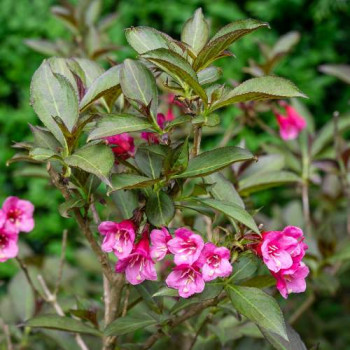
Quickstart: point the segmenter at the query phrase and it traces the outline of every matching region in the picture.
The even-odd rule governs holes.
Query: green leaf
[[[300,38],[300,33],[295,31],[293,31],[281,36],[275,44],[269,56],[270,58],[279,57],[284,55],[287,53],[299,42]]]
[[[242,283],[242,285],[249,287],[253,287],[257,288],[262,289],[274,286],[276,285],[276,279],[271,275],[258,275],[260,276],[256,276]]]
[[[319,68],[320,71],[326,74],[334,76],[339,79],[345,82],[346,83],[350,84],[350,65],[340,64],[328,64],[324,65],[321,65]]]
[[[134,286],[138,293],[142,298],[143,300],[151,310],[157,313],[161,313],[160,308],[158,304],[158,300],[153,299],[153,295],[159,288],[159,283],[158,283],[154,281],[145,281],[142,283]]]
[[[153,225],[157,227],[166,226],[168,224],[175,214],[175,209],[174,204],[171,198],[163,191],[159,191],[151,194],[147,201],[146,208],[146,214],[149,222]]]
[[[25,323],[27,327],[36,328],[41,328],[54,329],[68,332],[77,333],[88,334],[97,336],[101,336],[101,332],[96,329],[86,325],[80,321],[67,317],[63,317],[56,315],[42,315],[30,319]]]
[[[87,172],[95,175],[99,178],[105,183],[109,184],[108,176],[114,164],[115,159],[112,150],[108,146],[101,144],[97,144],[95,145],[89,145],[79,149],[71,155],[65,158],[66,164],[70,166],[79,168]]]
[[[57,94],[59,93],[58,98],[55,102],[58,114],[52,114],[53,117],[57,116],[61,119],[71,133],[77,121],[79,116],[78,99],[76,92],[70,82],[62,75],[54,72],[54,77],[58,83],[58,87],[54,87],[52,81],[52,87]]]
[[[114,202],[120,211],[123,219],[128,219],[132,216],[134,211],[138,206],[138,196],[136,192],[137,191],[125,190],[117,190],[111,194],[111,197]],[[113,176],[112,178],[112,185],[113,183]]]
[[[244,82],[237,87],[223,94],[221,98],[212,105],[212,111],[230,104],[249,101],[255,101],[271,99],[280,99],[296,97],[307,97],[291,82],[283,78],[272,76],[262,76],[264,77],[253,78]]]
[[[65,202],[61,204],[60,204],[58,209],[61,216],[65,218],[70,218],[69,212],[75,208],[80,208],[84,206],[85,205],[85,201],[81,198],[71,198]]]
[[[250,253],[247,253],[240,255],[238,260],[234,264],[233,274],[231,275],[229,280],[232,281],[231,280],[235,282],[236,283],[246,279],[250,277],[255,273],[258,268],[259,264],[259,260],[258,259],[254,254]]]
[[[300,181],[300,178],[295,174],[291,172],[287,171],[271,171],[269,172],[259,172],[248,177],[239,182],[239,190],[240,194],[245,195],[267,189],[268,188],[280,186],[286,184],[298,182]]]
[[[284,339],[288,341],[287,333],[283,315],[275,299],[262,291],[256,288],[229,285],[225,288],[233,305],[237,311],[261,327],[268,331],[276,333]]]
[[[201,7],[195,11],[194,16],[187,20],[182,30],[181,37],[181,41],[186,43],[192,47],[194,52],[197,53],[204,47],[208,40],[209,36],[209,26],[204,18]]]
[[[214,198],[218,200],[224,201],[238,205],[244,208],[244,203],[242,199],[235,188],[233,184],[228,180],[220,173],[214,173],[209,175],[204,178],[205,183],[212,184],[212,186],[209,191]]]
[[[82,111],[92,104],[93,102],[106,95],[113,95],[114,100],[121,94],[121,90],[119,74],[120,73],[121,65],[118,65],[111,68],[104,73],[95,80],[85,94],[79,105],[79,107]]]
[[[155,179],[159,179],[162,168],[163,161],[163,157],[157,154],[150,151],[149,149],[145,148],[138,148],[138,149],[135,155],[135,161],[139,169],[146,175],[150,178]]]
[[[86,88],[90,88],[94,81],[104,73],[104,69],[97,63],[91,60],[83,58],[75,58],[71,61],[73,61],[79,65],[80,69],[80,74],[78,74],[78,71],[75,72],[82,80]]]
[[[152,295],[152,297],[179,297],[178,291],[175,289],[170,288],[166,287],[164,287],[162,288]]]
[[[260,327],[260,331],[273,347],[278,350],[307,350],[307,349],[300,336],[290,325],[286,324],[287,335],[289,340],[288,341],[279,335],[273,332],[268,331],[262,327]]]
[[[174,149],[168,152],[168,154],[166,158],[165,159],[165,163],[164,168],[166,169],[165,172],[167,174],[175,172],[183,171],[187,168],[189,160],[189,147],[188,138],[186,138],[185,142],[179,145]]]
[[[27,46],[36,51],[45,55],[52,56],[59,56],[60,54],[59,49],[56,44],[52,42],[47,40],[35,39],[26,39],[24,41]]]
[[[208,199],[196,198],[196,200],[205,205],[221,212],[231,218],[243,224],[258,234],[260,234],[259,230],[254,220],[250,214],[240,206],[229,202],[225,202],[214,199]]]
[[[147,177],[134,174],[116,174],[111,176],[111,183],[112,189],[109,191],[111,192],[122,189],[127,189],[140,188],[147,187],[153,184],[157,181]]]
[[[43,148],[35,148],[31,150],[29,154],[31,158],[38,161],[42,161],[47,160],[51,158],[56,156],[57,158],[57,153],[49,149]]]
[[[212,62],[225,50],[234,42],[239,39],[243,36],[248,34],[262,27],[268,26],[268,24],[266,23],[251,19],[242,20],[231,23],[221,29],[217,33],[203,48],[199,53],[197,57],[193,63],[193,68],[198,71],[208,66]]]
[[[155,79],[151,72],[141,63],[138,61],[126,59],[120,71],[120,82],[123,93],[137,109],[140,103],[144,107],[150,106],[150,112],[154,122],[156,124],[156,119],[158,104],[158,92]]]
[[[333,264],[335,263],[349,261],[350,259],[350,244],[349,242],[345,242],[347,243],[340,244],[340,247],[337,252],[336,252],[331,256],[326,259],[326,262],[329,263]]]
[[[104,137],[112,136],[118,134],[129,132],[145,130],[152,130],[152,125],[148,122],[146,118],[137,117],[133,115],[125,114],[105,114],[97,123],[96,127],[92,130],[88,137],[88,141],[100,139]]]
[[[204,85],[213,83],[220,79],[222,75],[222,69],[218,67],[211,66],[202,70],[197,74],[199,83],[200,85]]]
[[[177,117],[165,127],[165,131],[168,131],[177,126],[180,125],[187,123],[191,121],[192,117],[187,115],[183,115],[178,117]]]
[[[140,329],[143,329],[150,326],[157,324],[157,321],[149,315],[145,313],[141,315],[135,316],[127,316],[119,318],[114,321],[108,325],[104,332],[105,336],[118,336],[134,332]]]
[[[175,178],[184,178],[201,176],[208,175],[214,172],[218,171],[235,162],[253,159],[254,157],[250,152],[242,148],[229,146],[229,147],[218,148],[211,151],[204,152],[190,160],[187,169],[183,172],[172,177]]]
[[[37,147],[41,147],[50,149],[55,152],[59,151],[60,145],[52,134],[52,133],[45,129],[40,127],[31,125],[29,123],[29,126],[33,134],[35,143]]]
[[[126,38],[128,42],[134,49],[137,53],[142,54],[146,52],[161,48],[168,48],[168,44],[172,39],[168,35],[157,30],[153,28],[144,26],[140,26],[138,27],[132,27],[125,30]]]
[[[167,49],[160,48],[156,50],[150,51],[142,55],[142,57],[151,62],[177,80],[180,85],[184,88],[184,82],[190,86],[201,98],[206,105],[208,100],[204,90],[198,82],[198,78],[195,72],[192,68],[190,64],[182,57],[178,54],[174,52]]]
[[[55,121],[53,117],[62,117],[62,113],[67,114],[66,106],[59,101],[66,101],[64,92],[60,90],[60,85],[52,71],[48,60],[44,60],[40,67],[36,71],[33,76],[30,89],[31,93],[31,103],[34,110],[42,122],[52,133],[60,143],[62,146],[67,147],[65,139],[61,130]]]

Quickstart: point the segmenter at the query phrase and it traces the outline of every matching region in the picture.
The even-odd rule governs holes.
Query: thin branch
[[[206,300],[191,307],[184,313],[182,315],[176,316],[168,320],[167,324],[171,330],[188,319],[196,315],[205,309],[209,307],[217,305],[221,301],[227,296],[224,292],[218,296],[214,298]],[[161,329],[158,329],[158,331],[149,337],[144,344],[142,348],[144,350],[150,349],[154,344],[154,343],[165,335]]]
[[[198,155],[200,150],[201,139],[202,135],[202,127],[200,126],[195,126],[194,129],[194,134],[193,147],[191,153],[191,158],[192,158]]]
[[[9,329],[9,326],[6,324],[5,323],[1,317],[0,319],[0,325],[3,330],[6,340],[7,345],[7,349],[10,350],[14,350],[13,343],[12,345],[11,337]]]
[[[66,230],[63,231],[62,239],[62,243],[60,260],[58,274],[54,291],[53,295],[57,295],[57,294],[59,290],[62,278],[64,265],[65,259],[66,250],[67,242],[68,231]]]
[[[115,275],[110,265],[108,257],[102,250],[101,248],[94,238],[89,226],[89,223],[85,221],[79,209],[80,208],[73,208],[73,212],[78,223],[79,227],[81,231],[87,239],[92,249],[97,257],[99,261],[104,274],[110,282],[113,282]],[[69,200],[71,197],[70,193],[66,187],[62,182],[58,173],[54,169],[50,163],[48,163],[47,170],[55,187],[59,189],[65,199]]]
[[[64,317],[65,315],[64,311],[63,310],[57,301],[56,295],[52,294],[49,289],[44,279],[41,275],[37,276],[39,282],[41,285],[46,297],[47,302],[51,304],[59,316]],[[80,348],[82,350],[89,350],[89,349],[80,335],[80,334],[75,333],[74,337],[75,337],[76,342]]]
[[[195,345],[196,342],[200,333],[203,329],[207,323],[210,319],[211,318],[211,314],[208,314],[203,321],[197,331],[194,337],[190,346],[189,350],[192,350]]]
[[[126,290],[124,298],[124,302],[123,306],[122,315],[120,316],[124,317],[126,316],[128,309],[128,303],[130,294],[130,290],[128,286],[127,285]]]
[[[24,273],[26,279],[34,294],[35,295],[40,298],[44,299],[44,298],[40,292],[35,286],[31,278],[27,267],[23,260],[21,259],[18,256],[15,258],[18,263],[20,267]]]

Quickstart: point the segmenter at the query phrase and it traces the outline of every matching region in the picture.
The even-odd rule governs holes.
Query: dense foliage
[[[92,348],[98,344],[104,323],[111,323],[105,330],[105,349],[113,345],[116,334],[122,343],[152,344],[152,333],[159,347],[166,346],[167,335],[174,335],[189,348],[239,345],[245,349],[260,344],[262,335],[277,349],[304,348],[300,338],[289,325],[284,326],[277,302],[259,289],[274,292],[275,279],[268,274],[268,268],[277,280],[277,287],[285,298],[290,291],[303,291],[301,286],[285,287],[283,273],[269,259],[269,249],[264,254],[263,241],[273,241],[273,246],[283,250],[286,243],[264,232],[294,225],[303,228],[309,248],[306,263],[311,271],[307,294],[281,303],[290,323],[300,329],[307,346],[334,344],[344,348],[348,341],[341,329],[347,315],[339,310],[338,324],[323,321],[347,304],[332,302],[328,295],[345,293],[349,248],[346,232],[350,230],[346,208],[349,200],[348,149],[344,136],[350,124],[347,115],[331,114],[335,109],[346,112],[349,92],[343,84],[318,72],[319,63],[346,62],[336,52],[346,40],[346,28],[336,29],[348,9],[344,6],[334,7],[326,2],[315,2],[293,27],[293,13],[299,13],[305,3],[272,1],[266,8],[258,1],[249,1],[240,7],[225,2],[201,3],[211,23],[210,28],[199,11],[183,26],[180,42],[144,25],[150,25],[179,39],[183,21],[192,15],[196,5],[178,2],[169,5],[172,10],[164,18],[158,1],[142,4],[120,3],[117,16],[108,16],[113,6],[106,0],[100,14],[99,1],[80,1],[77,7],[53,8],[52,12],[70,28],[71,35],[50,18],[39,27],[34,19],[39,9],[47,14],[48,8],[41,2],[33,3],[31,22],[16,16],[7,22],[11,31],[28,29],[27,45],[48,55],[64,57],[45,60],[34,74],[31,85],[31,104],[46,128],[31,126],[34,142],[27,142],[25,120],[37,125],[36,116],[27,105],[28,93],[17,88],[19,83],[27,87],[33,71],[39,66],[41,58],[10,36],[2,50],[14,46],[34,59],[13,59],[13,53],[1,62],[6,67],[2,94],[3,158],[10,159],[9,141],[16,139],[15,147],[22,149],[9,163],[14,163],[1,177],[5,185],[1,197],[16,194],[36,204],[36,226],[33,232],[20,240],[20,264],[34,282],[33,291],[13,260],[3,263],[0,274],[7,278],[1,303],[4,327],[32,318],[25,329],[9,328],[14,343],[29,346],[41,334],[38,347],[76,348],[83,340]],[[174,279],[169,280],[168,260],[157,268],[161,283],[147,281],[139,285],[140,278],[127,270],[127,265],[117,264],[117,272],[125,271],[131,286],[122,289],[120,314],[102,315],[100,269],[81,233],[83,232],[99,259],[113,296],[113,287],[122,281],[113,275],[102,251],[113,252],[122,261],[124,257],[110,238],[120,229],[142,238],[133,248],[132,254],[146,251],[150,232],[152,258],[158,260],[157,246],[163,252],[165,240],[177,266],[182,258],[176,242],[166,242],[181,238],[178,227],[188,226],[207,240],[230,250],[233,275],[227,280],[230,270],[217,271],[219,280],[208,283],[202,294],[177,302],[177,292],[164,286],[175,287],[183,298],[189,297]],[[222,25],[245,17],[244,10],[280,29],[281,33],[297,29],[279,39],[275,28],[269,32],[264,21],[238,22],[218,32]],[[271,74],[288,77],[310,98],[306,102],[318,118],[313,118],[303,103],[298,100],[274,102],[264,100],[304,96],[294,85]],[[179,321],[189,307],[206,306],[210,308],[184,325]],[[348,67],[325,65],[320,70],[347,81]],[[63,337],[50,330],[34,331],[38,327],[72,330],[85,336]],[[132,219],[132,228],[99,225],[100,219],[116,222]],[[234,59],[225,50],[241,36],[252,32],[256,40],[242,39],[233,45]],[[290,25],[274,14],[277,8],[287,11],[291,19]],[[123,59],[136,56],[124,39],[123,28],[138,24],[143,26],[125,30],[126,40],[139,56],[137,60]],[[23,289],[26,296],[15,307],[15,313],[8,312]],[[26,61],[33,67],[18,74],[12,73]],[[191,273],[205,275],[205,263],[200,263]],[[301,326],[311,321],[318,325],[307,334]],[[50,303],[62,318],[41,316],[51,312]],[[32,26],[48,40],[34,40]],[[60,312],[50,300],[51,286],[54,298],[58,295]],[[305,264],[292,254],[293,263],[304,269]],[[315,24],[309,33],[303,33],[311,18]],[[99,242],[98,230],[105,238],[101,248],[92,242]],[[325,29],[336,31],[336,37],[323,36]],[[325,103],[326,86],[333,83],[333,87]],[[61,250],[67,258],[64,268],[59,257]],[[282,271],[287,271],[290,263],[284,259]],[[48,182],[48,178],[60,190],[55,192]],[[335,327],[341,336],[327,333]],[[295,242],[304,257],[305,247]],[[163,242],[151,239],[164,234]],[[317,314],[308,311],[316,303]],[[249,75],[256,77],[238,85]],[[203,248],[195,238],[197,252]],[[213,248],[202,251],[207,258]],[[153,272],[142,276],[154,280]],[[197,282],[195,293],[203,291]],[[136,305],[129,314],[128,307]],[[47,170],[41,163],[49,163]]]

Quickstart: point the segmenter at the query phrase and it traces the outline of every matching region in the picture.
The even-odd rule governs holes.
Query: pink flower
[[[168,101],[167,101],[169,105],[175,105],[181,108],[181,107],[185,107],[184,106],[181,102],[177,100],[175,94],[169,93],[168,96]]]
[[[277,273],[272,273],[275,278],[276,278],[277,282],[277,288],[283,297],[286,299],[290,293],[300,293],[306,291],[306,283],[305,278],[309,275],[309,270],[307,266],[302,262],[289,269],[281,270]]]
[[[218,247],[211,243],[206,243],[198,260],[198,264],[202,267],[202,273],[204,281],[209,281],[213,280],[218,277],[225,277],[229,276],[232,272],[232,266],[229,260],[230,258],[230,252],[227,248],[223,247]]]
[[[157,229],[152,230],[151,235],[150,233],[151,242],[152,246],[151,247],[150,253],[152,258],[158,261],[162,260],[168,252],[168,248],[167,243],[172,237],[169,233],[167,229],[163,227],[161,230]]]
[[[135,239],[135,228],[133,222],[129,220],[125,220],[118,223],[110,221],[105,221],[101,223],[98,227],[100,233],[105,236],[102,245],[102,250],[106,252],[113,252],[118,258],[123,259],[127,257],[131,252],[133,248],[133,244]]]
[[[116,158],[120,158],[124,160],[134,156],[135,152],[134,139],[127,133],[121,133],[123,134],[113,135],[115,136],[106,137],[107,144],[112,146],[112,150],[115,155]]]
[[[155,269],[155,265],[150,256],[149,241],[147,232],[144,232],[141,239],[134,247],[133,251],[127,258],[119,260],[116,265],[116,272],[121,273],[125,271],[126,277],[130,284],[136,285],[141,283],[145,280],[157,280],[157,274]]]
[[[187,264],[192,265],[199,257],[204,246],[204,242],[201,236],[185,228],[180,228],[175,231],[175,238],[168,241],[168,247],[169,251],[175,255],[174,260],[176,265]]]
[[[33,230],[34,226],[34,221],[33,217],[34,207],[32,203],[26,200],[22,200],[16,197],[11,196],[6,199],[0,212],[0,226],[3,226],[6,232],[18,234],[20,232],[29,232]]]
[[[19,234],[8,231],[6,231],[5,227],[1,227],[3,228],[0,228],[0,262],[3,262],[11,258],[13,258],[17,256],[18,252],[18,247],[17,243],[18,239],[18,235]]]
[[[299,134],[306,126],[306,122],[304,118],[298,114],[298,113],[291,105],[285,105],[286,116],[279,113],[275,113],[276,118],[279,125],[280,131],[280,135],[283,140],[292,140],[297,138]]]
[[[205,284],[204,280],[200,271],[199,266],[195,264],[193,265],[182,264],[175,267],[171,273],[167,276],[166,282],[167,286],[171,288],[178,289],[180,297],[187,298],[196,293],[200,293],[204,290]]]
[[[293,265],[300,262],[305,254],[305,250],[307,249],[307,245],[303,241],[303,233],[301,229],[292,226],[288,226],[282,231],[271,231],[263,233],[262,241],[257,249],[258,254],[262,256],[264,262],[271,271],[276,272],[282,269],[289,269]]]

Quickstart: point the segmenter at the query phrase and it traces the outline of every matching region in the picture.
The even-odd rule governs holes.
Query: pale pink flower
[[[17,243],[18,239],[18,235],[19,234],[8,231],[6,231],[5,227],[1,227],[3,228],[0,228],[0,262],[3,262],[11,258],[13,258],[17,256],[18,252],[18,247]]]
[[[261,242],[256,250],[259,255],[262,256],[264,262],[271,271],[276,272],[282,269],[288,269],[294,264],[300,262],[305,254],[305,250],[307,249],[307,245],[303,241],[303,234],[300,228],[289,226],[282,231],[272,231],[264,232],[262,238]]]
[[[279,125],[280,131],[280,135],[283,140],[292,140],[297,138],[299,134],[306,126],[306,122],[304,118],[298,114],[298,113],[291,105],[285,105],[286,116],[279,113],[275,113],[276,118]]]
[[[170,252],[174,254],[174,260],[176,265],[187,264],[191,265],[198,259],[204,246],[204,242],[201,236],[185,228],[180,228],[175,231],[175,237],[168,241],[168,248]]]
[[[289,269],[281,270],[277,273],[272,273],[275,278],[276,278],[277,282],[277,288],[282,296],[286,299],[290,293],[303,293],[306,289],[306,283],[305,279],[309,273],[309,268],[302,262],[297,264]]]
[[[99,231],[101,235],[105,236],[102,245],[102,250],[106,252],[113,252],[118,258],[123,259],[127,257],[132,251],[135,238],[135,227],[132,221],[128,220],[125,220],[118,223],[117,222],[107,221],[102,222],[98,227],[98,231]]]
[[[116,265],[116,272],[121,273],[125,271],[126,278],[128,282],[134,285],[140,284],[145,280],[157,280],[157,275],[155,267],[155,264],[152,260],[150,254],[149,241],[147,232],[144,232],[140,241],[135,245],[131,254],[127,258],[119,260]]]
[[[215,279],[218,277],[228,277],[232,272],[232,266],[229,260],[230,258],[230,252],[227,248],[223,247],[218,247],[211,243],[205,243],[204,247],[198,260],[198,264],[202,269],[202,273],[204,281],[210,281]]]
[[[117,135],[106,137],[105,139],[108,145],[110,145],[113,152],[116,158],[120,158],[124,160],[125,160],[135,155],[135,151],[134,140],[128,133],[122,133]]]
[[[204,280],[200,271],[199,266],[195,264],[193,265],[182,264],[175,267],[171,273],[167,276],[166,282],[167,286],[171,288],[178,289],[179,295],[184,298],[187,298],[196,293],[200,293],[204,290],[205,284]]]
[[[172,237],[164,226],[161,230],[157,229],[152,230],[151,235],[150,233],[151,243],[151,248],[150,253],[152,258],[158,261],[162,260],[166,255],[169,252],[168,249],[167,243]]]
[[[11,233],[28,232],[32,231],[34,227],[34,221],[33,217],[34,207],[32,203],[26,200],[22,200],[16,197],[11,196],[4,201],[0,216],[0,222],[6,231]]]

